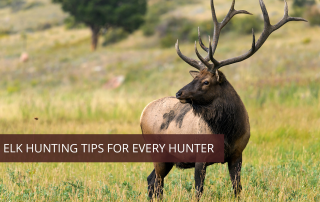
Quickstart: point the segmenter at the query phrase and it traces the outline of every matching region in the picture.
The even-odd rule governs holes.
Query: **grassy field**
[[[42,0],[43,6],[13,13],[6,9],[0,9],[4,21],[9,17],[16,33],[9,35],[0,35],[0,133],[9,134],[134,134],[141,133],[138,120],[143,109],[150,101],[167,96],[172,96],[192,79],[188,72],[192,68],[182,62],[175,52],[173,40],[171,48],[163,49],[159,47],[158,36],[144,37],[141,31],[137,31],[121,42],[105,47],[101,47],[95,52],[90,52],[90,33],[88,29],[65,30],[63,26],[55,26],[49,29],[27,32],[27,49],[23,50],[23,42],[20,30],[36,27],[43,22],[36,17],[45,9],[55,12],[49,20],[54,24],[66,16],[57,5],[51,5],[49,0]],[[244,62],[222,68],[228,79],[237,91],[244,102],[249,114],[251,127],[251,138],[244,152],[242,178],[243,191],[239,201],[320,201],[320,109],[319,93],[320,87],[320,40],[320,27],[311,27],[306,23],[291,22],[273,34],[259,52]],[[147,201],[147,177],[153,168],[152,163],[1,163],[0,167],[0,201]],[[217,164],[208,168],[204,194],[201,201],[234,201],[232,188],[226,165]],[[164,201],[194,201],[194,187],[193,170],[179,170],[174,168],[166,179]],[[239,55],[250,48],[251,37],[230,32],[222,36],[215,57],[220,60]],[[166,14],[163,18],[180,15],[195,20],[205,20],[210,18],[209,0],[200,0],[192,5],[185,4]],[[272,22],[276,22],[281,18],[283,10],[283,2],[276,0],[265,0]],[[245,9],[259,16],[261,11],[257,0],[237,0],[236,9]],[[104,87],[107,80],[120,75],[125,76],[125,81],[119,88],[111,90]],[[227,12],[231,1],[215,0],[218,16],[222,16]],[[185,43],[179,47],[185,55],[196,58],[192,43]],[[22,51],[27,51],[31,59],[26,63],[18,62]],[[24,19],[25,23],[18,23],[19,19]],[[1,23],[0,28],[4,29],[5,24]],[[35,122],[34,117],[40,118]]]

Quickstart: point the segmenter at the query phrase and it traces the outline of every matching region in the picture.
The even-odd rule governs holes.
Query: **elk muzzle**
[[[176,93],[176,98],[179,99],[182,104],[191,103],[192,103],[192,100],[186,96],[185,95],[186,93],[184,91],[180,90]]]
[[[176,98],[179,99],[179,98],[182,94],[181,90],[180,92],[179,90],[176,94]]]

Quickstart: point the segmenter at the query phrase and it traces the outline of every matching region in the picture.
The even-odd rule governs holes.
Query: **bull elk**
[[[225,159],[223,163],[228,162],[228,168],[235,195],[236,196],[240,193],[242,188],[240,180],[240,175],[242,163],[242,153],[248,143],[250,136],[250,127],[248,114],[244,105],[240,97],[221,71],[218,70],[222,67],[242,61],[249,58],[260,49],[271,33],[278,29],[286,23],[290,21],[307,21],[302,18],[290,17],[288,14],[288,6],[285,0],[284,16],[277,24],[271,25],[266,7],[263,0],[259,0],[264,20],[264,30],[256,43],[254,32],[252,31],[253,38],[251,49],[246,53],[240,56],[226,60],[218,61],[213,57],[217,47],[220,33],[223,27],[230,21],[232,17],[238,14],[252,14],[244,10],[234,10],[235,0],[233,0],[230,10],[222,22],[218,22],[215,11],[213,0],[211,0],[211,8],[214,27],[212,43],[209,36],[209,47],[206,47],[201,40],[200,30],[198,28],[198,33],[199,43],[202,49],[207,52],[207,57],[202,57],[198,52],[196,42],[195,45],[195,52],[200,61],[189,58],[183,55],[180,50],[178,40],[175,46],[177,53],[181,59],[200,71],[189,71],[194,80],[176,93],[176,97],[167,97],[153,101],[146,106],[142,113],[140,121],[141,130],[143,134],[224,134]],[[148,194],[151,199],[154,195],[161,198],[163,191],[164,179],[174,165],[180,169],[195,168],[194,178],[195,182],[196,196],[199,201],[203,191],[203,184],[207,166],[214,163],[185,163],[181,162],[171,163],[158,163],[154,162],[154,169],[147,178],[148,184]]]

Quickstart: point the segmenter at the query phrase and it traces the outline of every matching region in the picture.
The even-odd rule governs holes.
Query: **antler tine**
[[[199,43],[203,50],[207,52],[208,54],[204,59],[207,63],[210,59],[214,64],[214,66],[215,66],[219,65],[219,62],[213,58],[212,48],[211,44],[210,37],[209,35],[209,48],[205,47],[205,45],[203,43],[201,38],[199,26],[198,28],[198,33]],[[212,67],[212,65],[209,66]]]
[[[216,16],[214,4],[213,0],[211,0],[211,7],[212,17],[214,24],[213,40],[212,44],[213,42],[212,50],[212,54],[214,54],[218,43],[220,32],[221,31],[220,26],[220,22],[219,24]]]
[[[236,0],[233,0],[231,7],[227,15],[224,20],[220,23],[218,22],[215,11],[213,0],[211,0],[211,7],[212,17],[214,24],[213,42],[211,43],[210,38],[209,41],[210,44],[208,49],[202,42],[199,26],[198,29],[198,33],[199,43],[202,49],[208,53],[208,55],[204,58],[200,55],[196,47],[196,53],[200,61],[195,60],[187,57],[182,54],[179,48],[179,45],[178,40],[175,46],[176,48],[177,53],[181,59],[185,61],[185,62],[199,70],[201,70],[206,67],[210,70],[208,71],[221,67],[221,65],[218,61],[213,58],[218,42],[220,33],[222,28],[227,24],[234,15],[242,13],[245,14],[250,14],[249,12],[242,10],[238,11],[234,9],[235,1]],[[210,59],[214,63],[212,64],[209,63]]]
[[[209,49],[206,47],[205,46],[202,41],[200,32],[200,28],[198,26],[198,34],[199,44],[203,50],[207,52],[208,54]]]
[[[187,57],[182,54],[179,48],[179,44],[178,39],[175,45],[176,51],[180,58],[190,65],[194,67],[199,70],[201,70],[206,67],[200,62],[193,59]]]
[[[210,36],[209,37],[209,54],[208,54],[211,61],[213,62],[214,66],[215,68],[215,66],[219,66],[220,63],[216,60],[215,60],[213,56],[211,43]],[[211,69],[208,70],[211,71]]]
[[[254,31],[252,28],[252,33],[253,37],[251,49],[246,53],[240,56],[233,58],[222,61],[219,62],[219,66],[216,66],[215,69],[218,69],[224,66],[235,63],[240,62],[250,57],[257,51],[255,41],[255,36]]]
[[[238,14],[244,14],[253,15],[249,12],[244,10],[235,10],[234,8],[235,4],[235,0],[233,0],[231,7],[228,13],[222,22],[220,23],[221,29],[230,21],[232,17]]]
[[[238,11],[234,9],[235,0],[233,2],[229,11],[224,20],[220,23],[218,23],[213,2],[213,0],[211,0],[211,5],[212,17],[214,24],[213,42],[211,42],[209,37],[209,48],[205,47],[201,39],[200,31],[198,27],[198,33],[199,43],[203,50],[205,50],[209,54],[204,58],[200,55],[195,44],[195,51],[200,61],[193,60],[183,55],[180,50],[178,42],[177,40],[176,46],[176,50],[181,59],[182,59],[190,65],[200,70],[207,67],[209,71],[214,73],[216,70],[224,66],[239,62],[249,58],[260,49],[271,33],[278,29],[288,22],[291,21],[303,21],[308,22],[305,19],[297,17],[290,17],[288,13],[288,6],[286,0],[284,0],[285,4],[284,15],[282,19],[275,25],[271,25],[268,13],[263,0],[259,0],[260,6],[263,14],[264,20],[264,29],[262,33],[257,42],[255,42],[255,37],[253,29],[252,31],[253,37],[252,48],[246,53],[240,56],[233,58],[225,60],[219,62],[213,58],[218,43],[219,37],[221,30],[230,20],[234,15],[239,14],[252,14],[248,12],[243,10]],[[210,59],[214,63],[212,64],[208,63]]]
[[[214,54],[216,50],[218,44],[220,33],[222,29],[232,18],[234,16],[238,14],[247,14],[252,15],[252,14],[244,10],[235,10],[234,8],[235,4],[235,0],[233,0],[232,4],[228,13],[224,19],[221,23],[218,23],[215,11],[213,0],[211,0],[211,6],[212,16],[214,24],[213,42],[212,49],[212,53]]]
[[[264,29],[262,34],[257,42],[256,47],[256,51],[258,51],[270,35],[270,34],[278,29],[288,22],[291,21],[303,21],[308,22],[308,21],[302,18],[290,17],[288,13],[288,6],[286,0],[284,0],[285,3],[284,14],[283,18],[275,25],[271,25],[266,7],[263,1],[264,0],[259,0],[261,9],[263,14],[264,20]]]
[[[298,17],[290,17],[288,13],[288,5],[286,1],[287,0],[284,0],[285,4],[284,12],[284,16],[281,21],[280,21],[275,25],[273,27],[273,31],[277,30],[278,29],[286,23],[290,21],[301,21],[308,22],[308,21],[302,18]]]
[[[269,28],[272,32],[278,29],[286,23],[290,21],[303,21],[307,22],[308,21],[302,18],[294,17],[290,17],[288,13],[288,6],[286,0],[284,0],[285,3],[284,14],[283,18],[275,25],[272,26],[270,23],[269,16],[265,5],[263,1],[264,0],[259,0],[259,1],[263,15],[264,19],[265,28]]]
[[[219,61],[220,65],[215,67],[215,69],[218,69],[224,66],[239,62],[249,58],[250,57],[259,50],[267,39],[271,34],[273,32],[281,27],[285,24],[290,21],[303,21],[307,22],[308,21],[302,18],[292,17],[291,18],[288,14],[288,6],[286,1],[284,0],[285,2],[284,16],[283,17],[277,24],[273,25],[270,24],[270,21],[268,13],[264,3],[263,0],[259,0],[260,6],[263,14],[264,20],[264,29],[256,44],[253,43],[252,48],[251,50],[250,50],[246,53],[240,56],[222,61]],[[255,41],[254,32],[253,34],[253,41]]]
[[[197,56],[200,60],[209,70],[213,68],[214,66],[214,65],[209,63],[206,59],[201,56],[197,49],[197,44],[195,40],[195,52]]]
[[[270,27],[273,25],[271,25],[269,17],[268,12],[264,3],[263,0],[259,0],[260,5],[262,12],[264,20],[264,31],[270,29]]]
[[[234,16],[238,14],[246,14],[253,15],[247,11],[243,10],[235,10],[234,8],[235,4],[235,0],[233,0],[231,7],[228,13],[224,19],[221,23],[218,22],[215,11],[213,0],[211,0],[211,5],[212,17],[214,24],[214,35],[213,33],[214,43],[215,45],[213,51],[213,55],[216,49],[219,37],[219,35],[222,29],[232,18]],[[208,48],[203,44],[201,39],[199,27],[198,28],[198,33],[199,43],[203,50],[204,50],[207,52],[208,52]]]
[[[217,27],[219,26],[219,22],[218,22],[216,14],[213,0],[211,0],[211,5],[212,19],[214,23],[214,26]]]

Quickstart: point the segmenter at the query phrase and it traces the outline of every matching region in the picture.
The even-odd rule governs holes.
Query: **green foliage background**
[[[121,27],[127,31],[132,32],[143,23],[143,15],[145,14],[147,5],[146,0],[83,0],[53,0],[53,2],[62,4],[62,9],[67,12],[74,16],[75,20],[79,22],[85,23],[87,25],[91,25],[111,27]]]

